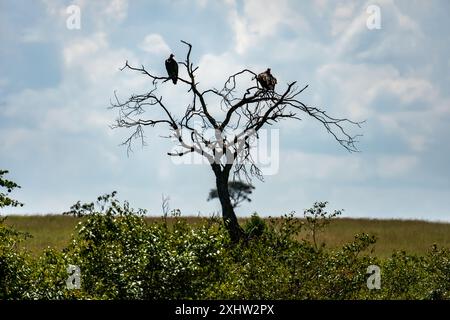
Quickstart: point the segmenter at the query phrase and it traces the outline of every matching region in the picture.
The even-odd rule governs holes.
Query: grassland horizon
[[[418,220],[382,219],[354,218],[342,217],[332,220],[330,224],[319,236],[319,241],[325,243],[328,248],[333,249],[353,240],[354,235],[362,232],[376,235],[377,241],[371,253],[381,258],[389,257],[394,251],[405,251],[409,253],[423,255],[435,244],[439,247],[450,248],[450,223]],[[40,254],[44,249],[49,248],[60,250],[68,245],[72,236],[76,231],[76,225],[83,219],[59,214],[47,214],[45,215],[7,215],[5,223],[21,231],[28,232],[32,237],[24,241],[22,246],[36,255]],[[195,216],[183,216],[179,219],[184,219],[191,224],[199,224],[209,217]],[[145,220],[149,223],[161,221],[165,218],[161,216],[146,216]],[[308,233],[304,230],[298,237],[308,239]],[[240,217],[240,224],[244,223],[249,217]],[[175,219],[169,217],[167,222],[172,223]]]

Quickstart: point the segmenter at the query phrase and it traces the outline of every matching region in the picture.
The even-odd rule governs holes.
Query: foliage
[[[18,231],[3,224],[6,218],[0,218],[0,300],[5,298],[18,296],[22,292],[28,291],[27,290],[28,285],[26,276],[28,272],[28,262],[24,255],[16,250],[18,243],[26,239],[30,235]],[[9,197],[8,194],[12,192],[13,189],[21,187],[14,182],[3,178],[3,176],[9,172],[5,170],[0,170],[0,187],[7,188],[6,193],[0,191],[0,208],[10,206],[15,207],[23,204]]]
[[[27,235],[4,225],[3,220],[1,220],[0,223],[0,300],[8,298],[15,298],[20,297],[23,293],[28,291],[29,287],[29,282],[28,275],[30,272],[30,259],[24,254],[17,249],[19,243],[26,239]]]
[[[251,202],[250,196],[255,188],[252,184],[249,184],[241,181],[232,181],[228,182],[228,187],[230,198],[233,208],[237,208],[242,202],[246,201]],[[211,189],[208,196],[207,201],[213,200],[220,197],[219,196],[217,189]]]
[[[315,202],[312,208],[310,208],[304,211],[304,217],[306,221],[305,227],[310,233],[315,248],[317,251],[319,244],[318,246],[317,234],[321,231],[329,224],[331,220],[339,216],[342,212],[336,209],[333,213],[329,213],[324,209],[329,202]]]
[[[254,213],[244,226],[244,230],[247,235],[249,238],[262,236],[266,231],[267,230],[267,226],[264,220],[257,215],[257,213]]]
[[[8,170],[0,170],[0,187],[2,188],[6,188],[6,192],[2,191],[0,191],[0,208],[6,207],[9,206],[15,207],[19,206],[23,206],[23,204],[16,200],[10,198],[9,195],[15,188],[19,188],[21,187],[14,182],[9,180],[8,180],[2,177],[6,174],[8,174]]]
[[[179,210],[171,211],[176,223],[169,224],[163,220],[147,223],[144,219],[145,210],[133,210],[127,202],[119,202],[114,193],[97,198],[97,204],[83,205],[79,203],[72,208],[72,214],[82,216],[68,247],[61,251],[47,250],[39,257],[34,257],[19,248],[17,244],[26,236],[0,223],[0,299],[450,299],[450,250],[433,247],[425,257],[399,252],[384,260],[372,257],[370,250],[376,242],[375,237],[367,234],[357,234],[354,240],[336,249],[319,246],[309,237],[299,240],[298,235],[308,224],[295,217],[294,213],[266,222],[254,214],[244,227],[252,236],[236,245],[232,243],[222,221],[215,219],[205,219],[204,223],[193,225],[179,218]],[[76,265],[81,269],[81,289],[67,289],[66,281],[68,277],[67,268],[69,264]],[[368,277],[367,268],[372,264],[381,268],[381,289],[369,290],[366,285]],[[325,212],[325,206],[317,203],[308,212],[312,212],[315,226],[324,226],[330,215],[313,213]]]

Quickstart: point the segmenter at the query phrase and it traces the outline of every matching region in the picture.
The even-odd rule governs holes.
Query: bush
[[[9,180],[8,180],[2,177],[6,174],[8,174],[8,170],[0,170],[0,187],[6,189],[6,192],[0,189],[0,209],[4,207],[9,207],[7,206],[14,207],[23,206],[23,203],[9,197],[9,195],[14,189],[19,188],[21,187],[14,182]]]
[[[83,291],[90,297],[105,299],[135,299],[198,298],[205,296],[205,292],[210,291],[220,274],[222,255],[227,242],[226,233],[220,228],[211,224],[193,228],[178,217],[178,211],[172,211],[177,220],[171,227],[164,223],[147,224],[143,218],[145,211],[141,210],[134,211],[126,201],[123,205],[115,198],[114,194],[99,197],[100,207],[97,212],[94,205],[76,205],[71,212],[77,216],[88,215],[80,225],[69,249],[73,263],[81,268],[83,276]],[[76,211],[81,208],[83,213]]]
[[[245,224],[243,229],[250,238],[263,236],[262,235],[266,232],[267,227],[265,221],[256,214],[258,213],[254,213],[253,215],[252,213],[250,220]]]
[[[19,249],[17,243],[27,236],[0,224],[0,299],[450,299],[450,253],[448,249],[432,248],[427,256],[420,257],[400,252],[385,260],[379,260],[370,256],[369,250],[376,240],[373,236],[362,234],[356,235],[354,240],[338,249],[330,250],[323,245],[318,246],[315,238],[298,239],[299,232],[304,228],[311,230],[291,213],[280,219],[272,219],[266,222],[254,214],[244,227],[251,237],[238,244],[232,244],[222,222],[215,219],[205,219],[204,223],[194,226],[179,217],[179,211],[173,211],[174,223],[161,222],[147,223],[144,219],[145,210],[133,210],[127,202],[122,203],[116,199],[115,193],[98,198],[97,204],[77,204],[72,207],[71,214],[82,217],[75,231],[70,245],[62,251],[48,250],[36,258]],[[381,290],[371,290],[367,289],[367,268],[371,265],[379,265],[382,271]],[[81,289],[69,289],[66,282],[69,275],[66,268],[71,264],[81,269]],[[313,216],[316,232],[324,223],[319,219],[329,219],[324,207],[318,204],[309,211]],[[321,215],[313,215],[319,208]]]
[[[29,276],[31,271],[30,264],[30,258],[22,251],[18,249],[18,245],[21,241],[25,240],[28,235],[17,231],[3,224],[4,219],[0,219],[0,300],[7,299],[19,299],[23,298],[25,293],[29,291],[30,287]]]

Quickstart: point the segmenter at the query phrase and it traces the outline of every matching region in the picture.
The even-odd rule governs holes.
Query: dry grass
[[[76,224],[81,220],[70,216],[55,215],[48,215],[44,216],[8,216],[5,223],[14,227],[18,230],[30,233],[33,237],[28,239],[23,243],[24,247],[33,253],[38,254],[48,247],[57,249],[61,249],[67,246],[75,229]]]
[[[434,243],[441,247],[450,248],[450,224],[446,223],[435,223],[422,221],[406,220],[381,220],[359,219],[335,219],[319,237],[319,239],[331,247],[337,247],[353,239],[355,234],[363,232],[375,235],[377,238],[374,254],[380,257],[386,257],[391,255],[393,251],[400,250],[404,250],[410,253],[425,254]]]
[[[435,223],[420,221],[353,219],[335,219],[319,236],[319,241],[323,241],[332,249],[352,240],[355,234],[363,232],[376,235],[378,240],[375,246],[374,254],[380,257],[386,257],[396,250],[404,250],[410,253],[423,254],[435,243],[440,247],[450,248],[450,223]],[[14,226],[19,230],[29,232],[33,237],[25,241],[23,246],[35,254],[38,254],[48,247],[61,249],[67,246],[76,225],[81,219],[68,216],[52,215],[45,216],[10,216],[6,219],[6,223]],[[202,218],[188,217],[187,221],[192,224],[202,223]],[[162,218],[145,218],[149,222],[162,221]],[[174,219],[168,218],[170,224]],[[308,237],[305,233],[300,237]],[[241,219],[241,223],[243,223],[245,219]]]

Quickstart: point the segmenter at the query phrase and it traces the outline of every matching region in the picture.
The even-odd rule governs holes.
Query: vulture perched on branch
[[[257,77],[258,82],[260,83],[263,89],[268,90],[274,90],[276,83],[277,85],[277,81],[276,79],[271,73],[271,69],[269,68],[264,72],[260,73]]]
[[[173,83],[175,84],[177,83],[178,75],[178,64],[174,58],[173,60],[174,55],[172,53],[169,58],[165,61],[165,65],[168,75],[169,78],[172,79]]]

